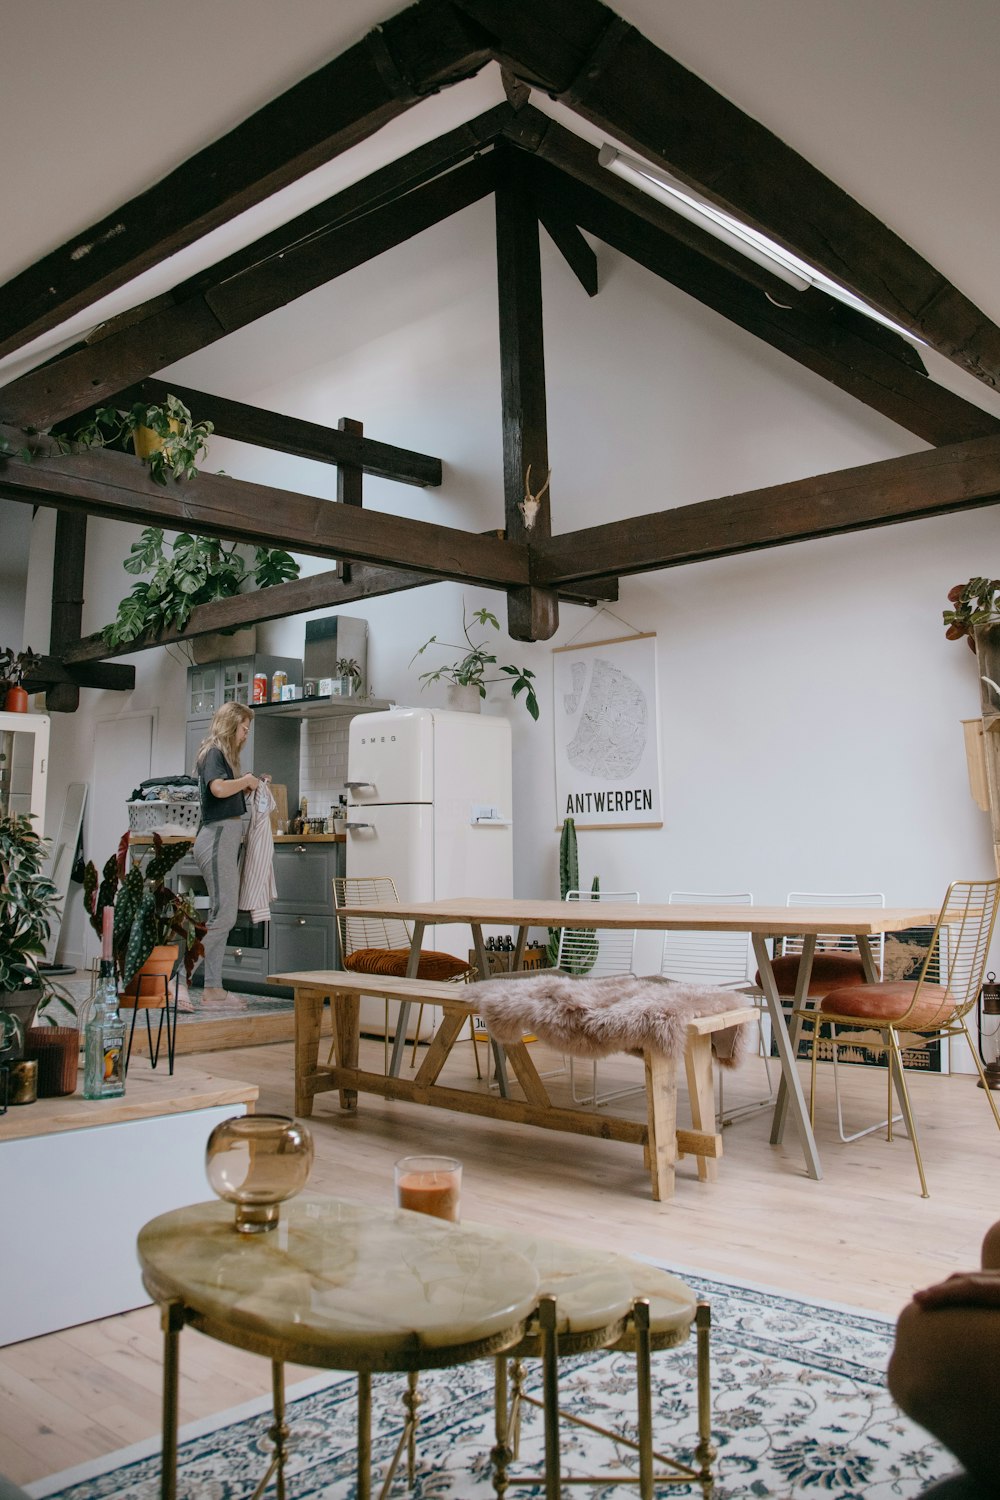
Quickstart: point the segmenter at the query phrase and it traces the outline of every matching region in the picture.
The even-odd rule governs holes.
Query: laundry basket
[[[132,801],[127,804],[130,832],[144,834],[162,831],[165,827],[179,833],[194,831],[200,826],[201,816],[200,803],[196,801],[156,799],[144,801]]]

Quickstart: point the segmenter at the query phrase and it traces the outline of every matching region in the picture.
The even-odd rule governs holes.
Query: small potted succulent
[[[410,666],[432,646],[460,652],[457,659],[436,669],[421,673],[419,681],[425,686],[435,682],[444,682],[457,687],[475,689],[480,699],[486,699],[486,688],[489,683],[508,682],[513,699],[524,691],[524,705],[532,719],[538,721],[539,708],[533,685],[534,673],[526,668],[509,665],[497,667],[497,656],[489,650],[490,640],[474,641],[469,628],[474,624],[500,631],[500,625],[496,616],[486,609],[475,611],[470,620],[463,607],[463,632],[465,636],[466,646],[443,642],[433,635],[411,658]],[[490,671],[496,666],[497,673]]]
[[[103,930],[103,912],[108,905],[114,904],[112,953],[119,982],[125,995],[141,993],[148,998],[149,989],[142,990],[142,976],[156,976],[156,993],[161,993],[160,978],[172,975],[180,955],[188,980],[202,955],[206,925],[199,920],[190,899],[167,886],[165,876],[191,849],[187,841],[166,845],[157,834],[153,834],[153,854],[144,867],[128,864],[130,836],[127,831],[99,874],[95,863],[89,861],[84,871],[84,904],[92,926],[99,935]]]

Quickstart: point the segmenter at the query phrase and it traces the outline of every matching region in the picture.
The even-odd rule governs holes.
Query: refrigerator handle
[[[344,826],[347,831],[355,830],[372,829],[374,825],[366,822],[361,822],[347,821]]]
[[[369,781],[354,781],[348,780],[343,783],[347,788],[352,789],[359,788],[375,790],[375,784]]]

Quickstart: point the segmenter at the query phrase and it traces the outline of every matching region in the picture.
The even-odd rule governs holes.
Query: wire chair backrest
[[[885,896],[883,892],[861,892],[833,893],[792,891],[786,896],[786,907],[817,908],[832,906],[867,908],[885,908]],[[826,932],[818,934],[815,949],[816,953],[836,951],[851,952],[857,949],[856,937],[849,933]],[[877,974],[882,976],[884,963],[885,934],[877,934],[869,938],[869,946]],[[802,954],[803,938],[797,935],[785,937],[781,940],[781,956]]]
[[[751,938],[748,932],[716,932],[700,930],[667,930],[664,935],[661,963],[661,976],[673,979],[725,987],[746,986],[751,975]],[[699,892],[674,890],[668,894],[668,904],[683,905],[750,905],[754,899],[751,892]]]
[[[942,1025],[965,1016],[978,1000],[1000,901],[1000,879],[979,881],[955,881],[949,887],[916,986],[911,1008],[922,1005],[921,1030],[926,1024],[926,1001],[936,996],[936,987],[940,986],[945,992],[940,1004],[940,1013],[933,1023]],[[898,1024],[905,1028],[907,1019],[904,1015]]]
[[[399,901],[392,877],[333,877],[333,888],[342,963],[354,952],[364,949],[409,949],[412,936],[404,920],[380,915],[342,915],[342,908],[346,906],[365,906],[382,907]]]
[[[583,929],[561,928],[556,967],[564,972],[580,977],[597,977],[632,974],[633,970],[636,929]],[[583,903],[597,901],[639,903],[639,891],[569,890],[566,896],[567,902]]]

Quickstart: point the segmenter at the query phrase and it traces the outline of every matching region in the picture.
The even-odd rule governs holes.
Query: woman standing
[[[228,997],[221,983],[224,951],[229,933],[236,920],[239,889],[239,857],[242,835],[242,816],[246,807],[244,792],[257,790],[258,780],[251,772],[240,773],[240,753],[248,736],[254,713],[242,703],[226,703],[216,711],[208,733],[195,758],[201,796],[202,821],[192,853],[207,886],[210,902],[208,926],[204,942],[204,1001],[218,1001]]]

